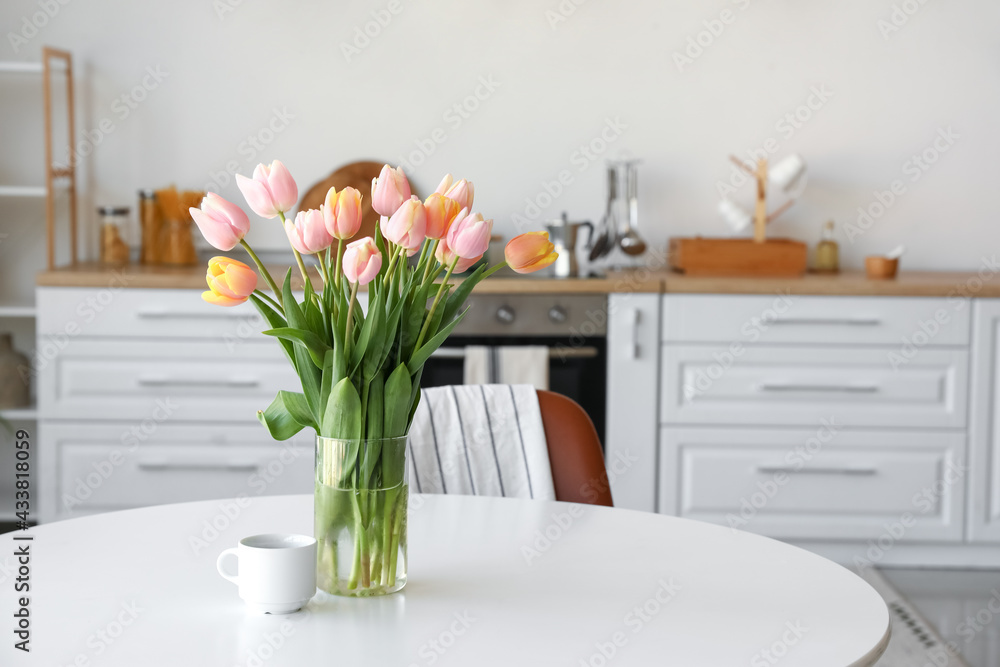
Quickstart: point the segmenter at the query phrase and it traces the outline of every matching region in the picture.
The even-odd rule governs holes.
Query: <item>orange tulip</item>
[[[435,192],[427,198],[424,203],[426,214],[426,237],[432,239],[443,239],[447,234],[448,230],[460,211],[460,207],[455,201]]]
[[[512,239],[505,248],[505,256],[507,263],[515,272],[523,274],[532,273],[550,265],[558,258],[558,253],[554,252],[554,245],[550,240],[547,232],[534,231],[522,234]]]
[[[210,289],[202,294],[203,300],[211,304],[228,307],[239,305],[247,301],[251,293],[256,289],[257,281],[257,275],[250,267],[239,261],[225,257],[214,257],[208,262],[207,282]]]

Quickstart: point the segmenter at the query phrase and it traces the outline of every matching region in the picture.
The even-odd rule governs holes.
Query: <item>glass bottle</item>
[[[839,270],[839,248],[838,244],[834,239],[834,221],[830,220],[825,223],[823,229],[821,239],[816,248],[815,271],[821,273],[837,273]]]
[[[98,207],[98,212],[101,222],[101,238],[100,255],[102,264],[121,265],[128,263],[129,257],[129,248],[125,241],[124,235],[130,210],[128,207],[112,206]]]

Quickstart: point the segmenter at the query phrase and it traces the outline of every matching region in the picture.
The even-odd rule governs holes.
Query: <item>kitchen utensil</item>
[[[872,280],[890,280],[896,277],[899,262],[899,258],[890,258],[886,256],[868,256],[865,260],[865,265],[867,277]]]
[[[905,254],[906,250],[905,246],[899,245],[891,251],[885,255],[885,259],[893,259],[897,260],[901,258]]]
[[[627,167],[627,194],[628,216],[626,227],[619,241],[619,245],[626,254],[634,256],[643,254],[648,247],[637,231],[638,215],[637,188],[637,171],[635,162],[628,162]]]
[[[600,223],[599,232],[596,239],[592,245],[589,256],[591,262],[607,255],[611,250],[617,241],[617,226],[614,215],[614,207],[617,197],[617,183],[615,169],[611,166],[607,167],[607,201],[605,213]]]
[[[310,536],[290,534],[262,534],[241,539],[237,548],[226,549],[217,558],[217,568],[220,575],[239,586],[239,595],[252,611],[268,614],[287,614],[302,608],[316,594],[316,539]],[[238,574],[231,574],[223,564],[230,558],[238,559]]]
[[[375,235],[375,230],[379,217],[372,207],[371,192],[372,180],[378,176],[383,166],[383,162],[367,161],[357,161],[339,167],[326,178],[313,185],[300,200],[298,210],[318,209],[324,202],[330,188],[335,187],[338,191],[346,187],[354,187],[362,194],[362,223],[358,232],[351,240]],[[335,243],[333,250],[337,248]]]
[[[580,227],[588,227],[588,242],[593,239],[594,228],[592,223],[588,221],[580,222],[568,222],[567,213],[563,212],[561,219],[550,221],[545,225],[555,249],[559,256],[553,265],[553,275],[558,278],[578,277],[579,270],[576,247]]]

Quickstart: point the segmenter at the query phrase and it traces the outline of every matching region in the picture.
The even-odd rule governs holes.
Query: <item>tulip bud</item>
[[[321,207],[327,231],[335,238],[342,240],[350,239],[357,234],[360,229],[362,221],[361,193],[353,187],[346,187],[338,193],[333,187],[329,189],[325,202]]]
[[[297,201],[298,195],[297,185],[285,166],[280,161],[276,160],[269,165],[258,164],[253,173],[252,180],[241,175],[236,176],[237,185],[243,194],[252,210],[260,216],[270,219],[294,207]]]
[[[209,192],[202,200],[200,210],[193,207],[189,209],[190,214],[208,243],[219,250],[226,251],[232,250],[244,237],[249,230],[250,224],[248,217],[240,207],[226,200],[215,193]]]
[[[535,272],[552,264],[558,257],[558,253],[554,252],[554,244],[550,242],[547,232],[536,231],[522,234],[512,239],[505,248],[505,258],[508,264],[515,272],[523,274]]]
[[[427,238],[436,239],[441,239],[445,237],[449,228],[460,212],[460,208],[456,202],[438,193],[430,195],[425,201],[424,205],[426,216],[426,227],[425,234]]]
[[[411,197],[411,191],[409,183],[401,167],[394,169],[384,164],[379,176],[372,180],[372,205],[375,211],[381,216],[392,216],[402,204]]]
[[[257,282],[257,275],[252,269],[242,262],[225,257],[214,257],[209,260],[206,280],[210,289],[202,294],[202,299],[211,304],[229,307],[245,303],[256,288]]]
[[[344,275],[348,281],[362,285],[368,284],[377,276],[382,265],[382,257],[372,237],[365,237],[347,245],[342,259],[342,267]]]
[[[460,208],[472,209],[474,196],[474,187],[472,183],[464,179],[462,179],[449,187],[444,195],[458,204]]]
[[[303,254],[314,254],[326,249],[333,243],[333,237],[328,231],[324,219],[324,214],[319,210],[311,209],[307,211],[299,211],[293,222],[286,219],[284,223],[285,231],[290,243],[295,250]]]
[[[445,266],[451,266],[451,264],[457,257],[454,253],[448,246],[446,240],[441,240],[435,252],[435,257],[439,263]],[[482,259],[482,254],[478,257],[468,259],[459,257],[453,272],[456,273],[461,273],[465,271]]]
[[[426,223],[426,213],[422,202],[415,196],[411,196],[396,210],[385,224],[382,232],[385,238],[395,244],[404,247],[409,250],[419,248],[425,239]]]
[[[492,220],[484,220],[482,215],[478,213],[467,215],[464,208],[451,226],[447,234],[447,243],[454,253],[460,257],[467,259],[482,256],[486,251],[489,245],[493,222]]]

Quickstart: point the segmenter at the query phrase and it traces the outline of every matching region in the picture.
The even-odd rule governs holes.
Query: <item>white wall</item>
[[[810,165],[810,185],[802,201],[775,225],[775,231],[814,243],[825,219],[839,222],[845,267],[859,267],[865,254],[907,243],[906,268],[975,269],[1000,241],[994,201],[1000,169],[1000,135],[995,128],[1000,109],[1000,4],[989,0],[804,0],[624,1],[590,0],[576,7],[572,0],[460,2],[399,0],[399,13],[348,63],[341,48],[390,1],[319,2],[262,0],[181,0],[154,3],[129,0],[71,0],[15,54],[9,38],[48,0],[7,0],[0,5],[1,59],[37,59],[43,43],[71,49],[81,66],[79,130],[91,132],[107,117],[114,128],[84,161],[84,216],[98,203],[132,203],[139,187],[203,187],[231,166],[248,175],[257,162],[279,157],[288,165],[303,190],[342,163],[367,158],[397,162],[440,126],[448,137],[410,176],[425,195],[446,170],[476,182],[478,207],[506,234],[516,231],[513,219],[565,169],[573,182],[536,219],[555,217],[565,208],[572,218],[599,218],[604,199],[603,157],[627,154],[644,159],[640,174],[641,230],[662,247],[669,235],[728,233],[715,212],[718,182],[730,176],[727,153],[741,154],[773,137],[780,148],[774,157],[800,151]],[[850,242],[842,230],[897,178],[907,189],[868,232]],[[24,164],[40,170],[35,136],[5,131],[2,175]],[[960,138],[914,183],[904,162],[932,146],[939,129],[950,127]],[[725,9],[733,21],[681,72],[673,58]],[[581,160],[577,149],[600,137],[608,119],[618,119],[626,127],[596,162]],[[779,121],[805,103],[818,86],[833,93],[793,134]],[[116,99],[141,84],[149,67],[167,74],[127,116]],[[243,142],[266,129],[275,109],[286,110],[292,119],[259,154]],[[447,111],[477,90],[483,78],[498,84],[459,125]],[[916,11],[900,29],[884,37],[878,21],[891,21],[894,3]],[[271,223],[261,221],[252,238],[267,246],[283,241]],[[549,21],[559,6],[576,10],[554,26]],[[23,216],[0,218],[1,226],[29,224]],[[234,184],[220,188],[223,195],[241,202]]]

